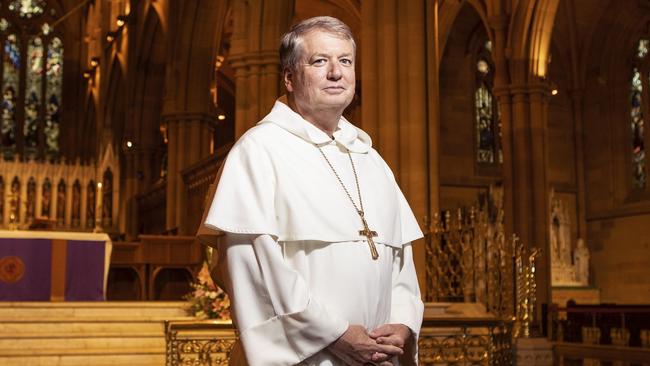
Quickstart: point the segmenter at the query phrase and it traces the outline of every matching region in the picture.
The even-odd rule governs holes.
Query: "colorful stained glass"
[[[36,148],[38,145],[38,129],[39,113],[41,108],[42,92],[43,58],[43,45],[40,37],[35,37],[29,40],[28,48],[27,69],[27,80],[25,94],[25,117],[23,133],[26,148]]]
[[[6,158],[11,158],[16,142],[16,110],[19,86],[19,79],[21,63],[20,50],[19,42],[15,34],[9,34],[5,40],[3,58],[3,63],[2,98],[2,103],[0,107],[1,112],[0,121],[0,130],[2,142],[2,147]]]
[[[491,52],[492,52],[492,42],[488,40],[483,43],[483,47],[478,51],[475,72],[477,87],[474,94],[474,106],[476,137],[476,158],[478,163],[485,164],[497,164],[503,162],[503,154],[501,146],[501,119],[497,103],[492,93],[493,67]]]
[[[63,75],[62,71],[63,63],[63,46],[61,40],[55,37],[50,42],[47,53],[46,72],[46,86],[47,104],[44,131],[45,135],[46,149],[47,154],[52,157],[58,155],[59,151],[59,139],[60,111]]]
[[[492,95],[485,85],[481,85],[475,92],[475,108],[476,120],[477,142],[477,161],[480,163],[495,163],[495,144],[494,124],[493,101]]]
[[[638,69],[634,67],[630,90],[630,112],[631,122],[632,144],[632,152],[633,174],[634,185],[639,188],[645,188],[646,179],[644,137],[644,124],[642,106],[642,86],[641,75]]]
[[[650,40],[646,39],[641,39],[638,44],[637,47],[637,57],[641,59],[645,58],[645,57],[648,53],[650,45]]]
[[[480,59],[477,63],[477,71],[478,71],[483,74],[486,74],[490,72],[490,67],[487,61],[482,59]]]
[[[24,18],[30,18],[41,14],[44,12],[45,4],[45,0],[13,0],[9,5],[9,10],[13,11],[17,13]]]
[[[8,21],[4,18],[0,18],[0,32],[4,32],[8,29],[9,25]]]

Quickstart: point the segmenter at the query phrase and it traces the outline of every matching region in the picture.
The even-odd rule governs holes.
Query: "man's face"
[[[303,39],[299,61],[295,71],[285,73],[285,84],[289,92],[293,94],[294,100],[300,111],[316,117],[319,112],[336,112],[341,113],[350,103],[354,97],[355,87],[354,48],[351,41],[323,31],[316,30],[307,34]]]

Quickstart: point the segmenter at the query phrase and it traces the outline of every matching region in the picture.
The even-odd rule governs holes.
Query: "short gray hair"
[[[289,32],[285,33],[282,38],[279,50],[281,72],[288,70],[292,71],[296,69],[302,49],[302,43],[304,36],[312,31],[317,30],[332,34],[351,41],[355,52],[356,52],[356,44],[351,29],[344,23],[336,18],[328,16],[320,16],[307,19],[300,22],[292,27]]]

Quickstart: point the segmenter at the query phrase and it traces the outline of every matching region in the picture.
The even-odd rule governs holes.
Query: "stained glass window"
[[[498,110],[498,105],[492,93],[493,77],[493,63],[491,59],[492,42],[486,41],[480,49],[476,61],[476,67],[475,72],[477,84],[474,94],[474,105],[476,140],[476,158],[478,163],[483,164],[495,164],[502,163],[502,154],[500,136],[500,114]]]
[[[24,18],[29,18],[40,15],[44,12],[45,4],[45,0],[12,0],[9,5],[9,10],[13,11],[17,13]]]
[[[35,152],[38,142],[38,129],[39,113],[41,108],[42,92],[42,88],[41,83],[43,71],[43,45],[40,37],[34,37],[29,41],[28,48],[27,70],[26,77],[27,81],[26,85],[25,102],[25,116],[23,134],[26,148]]]
[[[11,157],[16,145],[16,113],[19,85],[19,75],[21,64],[20,49],[18,40],[15,34],[9,34],[5,40],[3,50],[3,76],[2,89],[3,93],[2,100],[2,122],[1,126],[2,140],[2,146],[6,157]]]
[[[650,50],[650,40],[641,38],[638,42],[634,51],[636,56],[632,70],[629,89],[630,117],[629,123],[630,128],[631,148],[631,169],[633,186],[638,189],[645,189],[647,177],[647,161],[645,151],[644,115],[643,110],[648,106],[643,104],[648,103],[646,93],[649,91],[644,91],[644,84],[650,80],[648,73],[650,59],[647,56]]]
[[[645,156],[643,132],[644,128],[644,124],[642,107],[643,103],[642,91],[643,91],[641,76],[639,71],[635,66],[633,73],[630,88],[630,109],[632,140],[632,150],[633,172],[634,183],[636,187],[641,188],[645,187],[646,174],[645,167]]]
[[[650,44],[650,40],[645,39],[641,39],[638,44],[637,49],[637,57],[641,59],[645,58],[645,57],[648,53]]]
[[[60,110],[63,74],[63,49],[61,40],[55,36],[51,41],[48,50],[47,58],[46,85],[47,95],[46,116],[44,130],[45,134],[46,150],[51,155],[59,154],[59,146],[58,142],[59,138]]]
[[[19,0],[9,2],[7,7],[0,7],[0,41],[2,47],[0,51],[1,62],[0,67],[0,89],[2,93],[0,100],[0,153],[4,159],[13,159],[16,154],[30,159],[56,159],[59,155],[60,120],[63,74],[63,43],[56,28],[50,26],[53,14],[51,10],[46,12],[46,2],[42,0]]]

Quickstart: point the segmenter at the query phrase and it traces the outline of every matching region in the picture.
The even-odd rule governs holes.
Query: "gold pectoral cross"
[[[364,226],[363,230],[359,230],[359,235],[366,236],[370,250],[371,254],[373,260],[377,260],[379,256],[374,242],[373,238],[378,236],[377,232],[370,230],[370,229],[365,219],[363,211],[359,210],[358,213],[362,221],[363,226]]]

